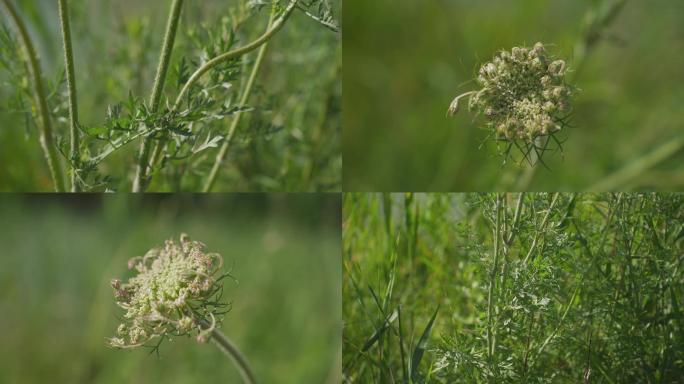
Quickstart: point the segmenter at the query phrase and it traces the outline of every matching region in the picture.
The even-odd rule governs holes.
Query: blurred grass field
[[[234,367],[213,344],[198,344],[191,338],[177,338],[162,345],[159,358],[145,350],[115,350],[106,346],[105,338],[113,336],[122,310],[115,305],[109,279],[129,277],[126,261],[183,232],[207,244],[208,250],[221,253],[239,283],[226,282],[224,298],[232,303],[232,310],[225,316],[222,331],[236,343],[249,359],[261,383],[318,383],[339,382],[341,335],[340,197],[333,195],[198,195],[130,197],[109,195],[73,198],[62,196],[20,196],[0,195],[0,240],[3,250],[0,259],[0,372],[0,383],[183,383],[240,382]]]
[[[270,43],[249,104],[260,107],[259,118],[243,119],[233,146],[218,177],[215,191],[323,191],[340,190],[342,172],[341,143],[341,40],[340,35],[324,28],[300,12],[296,12]],[[147,101],[150,95],[158,62],[170,1],[99,0],[95,1],[75,0],[69,2],[73,38],[80,121],[85,128],[103,125],[108,106],[127,100],[130,93]],[[27,123],[27,116],[11,104],[16,92],[8,83],[8,75],[0,69],[0,191],[52,191],[49,174],[39,145],[36,127]],[[57,3],[34,0],[14,1],[27,25],[37,47],[46,80],[54,84],[64,68]],[[187,31],[204,25],[214,29],[238,7],[257,3],[244,0],[204,0],[200,2],[185,2],[165,92],[170,97],[175,97],[175,67],[180,58],[197,59],[191,53],[192,44]],[[137,140],[100,164],[99,172],[113,179],[112,190],[129,190],[138,150]],[[261,33],[268,16],[268,8],[252,16],[245,25],[237,45],[243,45]],[[216,148],[193,158],[194,174],[207,174],[216,155]],[[155,191],[178,190],[166,176],[150,186]],[[55,120],[57,136],[68,137],[68,120]],[[330,3],[337,17],[341,12],[341,1],[335,0]],[[256,56],[254,52],[248,56],[244,70],[248,72]],[[195,192],[200,187],[188,181],[182,190]],[[0,23],[9,25],[4,13],[0,11]],[[59,116],[65,115],[67,105],[59,105]],[[264,121],[272,123],[272,130],[262,127]],[[232,88],[238,90],[244,85],[237,81]],[[231,121],[227,119],[225,125],[226,133]]]
[[[628,1],[615,18],[598,35],[597,45],[588,54],[580,71],[573,57],[574,46],[587,36],[583,26],[616,0],[440,0],[426,1],[404,0],[348,0],[345,4],[343,121],[344,183],[345,190],[375,191],[481,191],[525,189],[532,190],[621,190],[634,189],[671,190],[684,187],[683,146],[684,110],[681,106],[684,95],[684,2],[676,0]],[[499,50],[519,46],[531,46],[538,40],[550,45],[553,53],[568,60],[579,91],[574,100],[572,126],[567,130],[563,153],[548,154],[544,159],[550,170],[539,167],[528,182],[523,182],[524,168],[512,163],[504,165],[493,147],[478,148],[487,135],[466,107],[452,120],[444,116],[453,97],[475,88],[472,81],[479,67]],[[648,155],[659,149],[670,154],[644,168]],[[626,167],[634,167],[618,177],[608,178]]]

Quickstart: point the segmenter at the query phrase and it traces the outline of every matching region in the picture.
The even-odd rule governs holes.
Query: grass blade
[[[362,348],[362,352],[365,352],[372,347],[390,326],[398,317],[398,311],[396,308],[385,320],[381,326],[367,339]]]
[[[432,316],[421,336],[418,343],[414,349],[411,360],[410,369],[410,376],[412,381],[415,382],[418,377],[418,368],[421,360],[427,347],[428,340],[434,324],[437,314],[439,310],[439,306],[438,306]]]

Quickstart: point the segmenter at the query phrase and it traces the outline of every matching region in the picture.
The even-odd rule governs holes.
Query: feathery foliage
[[[684,292],[684,197],[677,194],[565,194],[531,193],[527,194],[408,194],[404,195],[346,194],[344,201],[344,265],[343,302],[344,378],[345,382],[526,383],[629,382],[678,383],[684,371],[684,313],[680,310]],[[417,365],[407,359],[418,346],[427,351]],[[427,323],[433,328],[426,343],[421,335]],[[441,307],[433,325],[431,318],[437,306]],[[396,320],[388,316],[395,311],[400,313]]]

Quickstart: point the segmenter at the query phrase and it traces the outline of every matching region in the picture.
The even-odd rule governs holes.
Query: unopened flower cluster
[[[554,133],[562,129],[562,120],[569,110],[571,90],[565,83],[566,63],[562,60],[554,60],[547,53],[542,43],[536,43],[533,48],[514,47],[510,52],[502,51],[490,62],[483,64],[476,81],[483,87],[470,98],[469,107],[484,115],[488,121],[488,126],[495,130],[499,138],[510,140],[522,140],[531,143],[538,137]]]
[[[131,259],[127,266],[138,273],[125,283],[117,279],[112,280],[117,305],[126,310],[122,323],[117,330],[117,336],[108,340],[112,347],[127,348],[141,346],[153,338],[168,335],[184,335],[196,330],[198,334],[198,340],[203,341],[216,323],[216,319],[211,311],[212,305],[206,305],[216,301],[215,297],[222,288],[220,281],[215,276],[222,266],[222,257],[216,253],[205,253],[205,244],[190,240],[188,236],[183,234],[178,242],[167,240],[163,247],[150,250],[145,256]],[[202,328],[202,320],[211,319],[209,327]]]

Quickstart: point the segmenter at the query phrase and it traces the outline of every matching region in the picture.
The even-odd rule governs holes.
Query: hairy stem
[[[58,0],[59,4],[59,10],[63,43],[64,56],[68,89],[69,97],[70,133],[70,157],[69,162],[71,166],[70,174],[71,192],[80,192],[77,174],[77,167],[79,160],[79,134],[78,130],[79,123],[76,84],[70,24],[67,4],[67,0]]]
[[[11,0],[2,0],[9,17],[15,26],[24,47],[28,62],[30,75],[32,79],[34,98],[40,121],[37,125],[39,129],[39,140],[46,159],[53,183],[56,192],[63,192],[65,188],[63,173],[58,157],[54,140],[52,123],[39,63],[35,49],[26,27],[24,23]]]
[[[256,383],[255,377],[246,358],[232,342],[222,333],[217,329],[213,329],[211,332],[211,339],[223,353],[231,359],[238,369],[242,377],[244,383],[248,384],[252,384]]]
[[[297,4],[297,0],[292,0],[288,5],[279,19],[272,24],[270,29],[257,39],[247,45],[220,55],[209,61],[197,70],[189,79],[181,90],[174,105],[174,110],[178,108],[182,102],[184,97],[193,85],[206,73],[218,65],[224,62],[241,56],[254,50],[269,41],[283,26],[286,20],[287,20]]]
[[[173,0],[169,16],[163,45],[158,66],[150,102],[150,107],[152,112],[156,112],[160,103],[166,77],[167,74],[176,34],[180,18],[183,0]],[[147,136],[142,140],[140,149],[136,174],[133,186],[133,192],[143,192],[149,182],[147,174],[149,154],[152,143],[152,136]]]
[[[203,189],[204,193],[210,192],[214,184],[219,171],[229,149],[241,119],[242,113],[237,113],[232,120],[227,137],[223,141],[209,175],[206,180]],[[243,107],[247,104],[256,78],[259,71],[269,43],[265,42],[259,49],[256,60],[253,66],[252,71],[244,89],[240,102],[239,107]],[[267,31],[271,30],[277,9],[275,2],[272,6],[270,17],[268,22]]]

